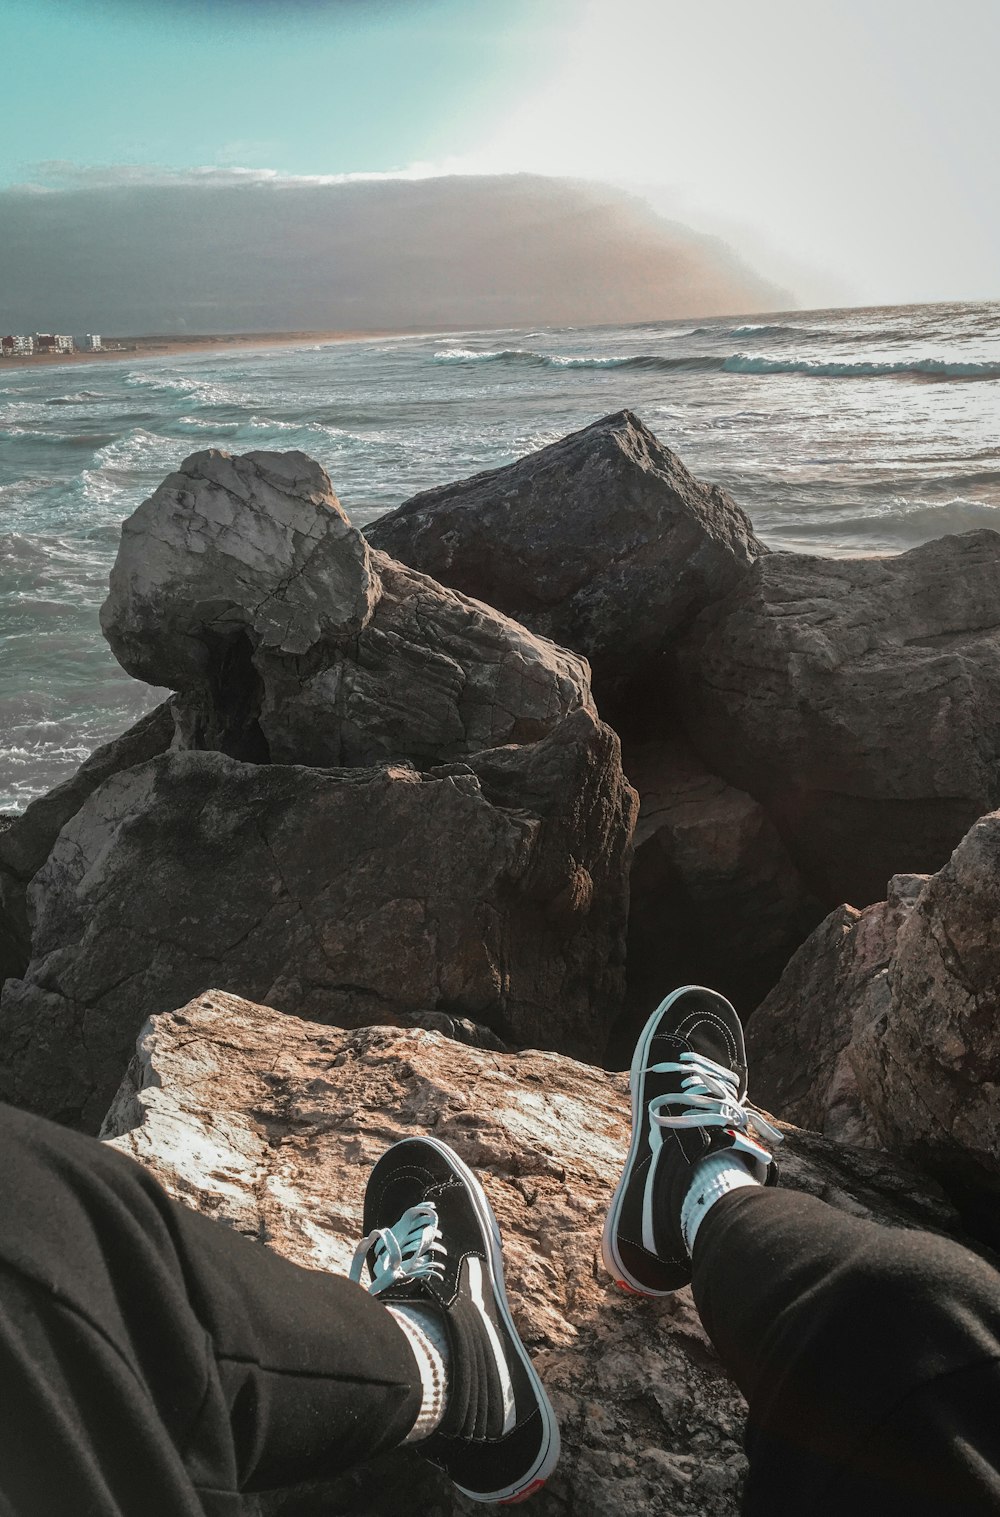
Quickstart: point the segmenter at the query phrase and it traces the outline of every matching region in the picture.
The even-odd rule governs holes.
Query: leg
[[[747,1067],[742,1027],[731,1005],[711,989],[688,986],[669,994],[651,1017],[637,1044],[630,1072],[633,1129],[625,1165],[606,1220],[602,1249],[607,1268],[622,1286],[648,1296],[666,1295],[691,1281],[705,1326],[750,1405],[747,1448],[751,1464],[744,1507],[745,1517],[841,1517],[846,1510],[886,1517],[1000,1514],[1000,1275],[976,1255],[948,1240],[851,1219],[811,1197],[772,1189],[778,1175],[770,1151],[782,1135],[747,1104]]]
[[[240,1510],[235,1493],[327,1476],[402,1442],[416,1419],[421,1400],[417,1367],[406,1337],[386,1309],[347,1279],[300,1269],[240,1235],[172,1202],[140,1167],[95,1141],[7,1107],[0,1107],[0,1386],[0,1513],[7,1502],[19,1517],[132,1517],[194,1517]]]
[[[851,1219],[811,1196],[755,1187],[724,1195],[708,1211],[696,1234],[693,1256],[693,1292],[706,1329],[750,1405],[747,1444],[751,1465],[744,1507],[745,1514],[876,1512],[882,1517],[937,1513],[987,1514],[1000,1512],[1000,1275],[980,1258],[950,1240]]]

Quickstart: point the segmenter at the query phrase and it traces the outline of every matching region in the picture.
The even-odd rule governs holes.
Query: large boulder
[[[30,928],[27,915],[26,886],[47,858],[62,827],[105,780],[168,749],[174,736],[174,721],[167,703],[150,712],[125,733],[94,751],[71,778],[30,803],[22,814],[5,818],[6,826],[0,826],[0,987],[8,977],[21,977],[30,959]]]
[[[484,1024],[506,1042],[558,1047],[583,1057],[600,1057],[623,994],[628,865],[636,799],[622,778],[617,738],[582,708],[539,743],[497,749],[424,774],[404,765],[332,770],[241,763],[218,753],[173,751],[107,781],[66,825],[28,892],[34,923],[31,962],[23,979],[8,980],[0,1004],[0,1089],[7,1098],[63,1120],[93,1126],[119,1081],[139,1026],[149,1013],[168,1009],[213,983],[322,1022],[348,1026],[407,1020],[416,1012],[435,1012]]]
[[[939,539],[894,558],[835,559],[780,552],[761,557],[724,600],[705,609],[678,652],[684,720],[696,749],[718,773],[762,802],[812,888],[828,908],[846,900],[859,907],[880,899],[886,879],[897,873],[928,873],[940,868],[974,819],[1000,805],[1000,533],[984,530]]]
[[[744,1462],[741,1446],[743,1403],[713,1354],[686,1290],[656,1303],[615,1291],[599,1263],[599,1234],[627,1144],[628,1097],[624,1079],[550,1053],[496,1054],[463,1047],[433,1033],[377,1028],[348,1032],[320,1027],[211,991],[180,1010],[152,1019],[103,1128],[107,1140],[148,1167],[176,1198],[307,1267],[346,1273],[361,1227],[363,1191],[370,1168],[389,1143],[428,1132],[452,1145],[481,1178],[503,1229],[507,1282],[513,1314],[554,1403],[563,1434],[562,1462],[531,1508],[540,1517],[604,1517],[618,1512],[679,1517],[736,1517]],[[897,1225],[951,1229],[955,1218],[932,1187],[885,1156],[859,1153],[790,1130],[783,1151],[787,1180],[857,1214]],[[413,1451],[405,1449],[330,1486],[291,1494],[272,1509],[286,1513],[348,1511],[390,1517],[409,1511],[470,1516],[475,1509]]]
[[[193,455],[127,520],[100,621],[113,650],[127,672],[180,692],[173,702],[178,746],[219,751],[243,760],[329,767],[401,759],[426,767],[500,744],[533,741],[552,731],[570,710],[592,706],[587,664],[504,617],[371,550],[343,512],[322,468],[302,453],[252,453],[237,458],[214,450]]]
[[[1000,862],[1000,811],[977,820],[943,869],[927,881],[899,929],[888,975],[891,996],[874,1017],[860,1018],[850,1052],[860,1091],[888,1148],[914,1158],[939,1177],[962,1206],[972,1226],[995,1247],[1000,1247]]]
[[[774,984],[787,961],[820,916],[772,823],[758,802],[710,772],[681,738],[627,746],[623,758],[628,778],[639,794],[640,810],[634,840],[635,856],[631,872],[626,1013],[611,1062],[627,1062],[636,1031],[668,987],[688,983],[710,984],[727,996],[746,1017]]]
[[[870,1147],[882,1146],[878,1127],[860,1092],[852,1058],[852,1043],[857,1029],[876,1021],[890,1001],[888,969],[896,950],[896,940],[926,881],[927,876],[895,876],[889,883],[887,899],[861,910],[844,904],[828,915],[793,956],[779,980],[755,1012],[746,1031],[754,1097],[786,1120],[841,1142]]]
[[[622,732],[644,733],[655,727],[660,715],[664,649],[700,610],[736,585],[763,549],[747,516],[723,489],[701,483],[632,413],[623,410],[507,466],[417,495],[368,529],[370,543],[447,585],[486,602],[590,659],[601,712]]]

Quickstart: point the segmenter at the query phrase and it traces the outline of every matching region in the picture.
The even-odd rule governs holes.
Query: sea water
[[[1000,303],[791,313],[758,319],[676,321],[642,326],[455,333],[153,359],[96,360],[63,366],[0,363],[0,809],[16,809],[69,775],[94,747],[123,730],[159,697],[120,671],[100,634],[98,618],[123,519],[195,449],[301,449],[322,463],[351,519],[363,526],[422,489],[503,464],[625,406],[634,410],[697,475],[731,490],[769,547],[830,554],[899,552],[942,534],[1000,525]]]

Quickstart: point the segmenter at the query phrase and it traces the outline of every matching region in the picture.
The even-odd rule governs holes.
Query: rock
[[[913,1158],[938,1177],[965,1211],[969,1225],[995,1248],[1000,1246],[1000,938],[1000,816],[999,812],[978,819],[942,870],[928,880],[899,929],[887,976],[890,992],[871,1019],[861,1018],[849,1052],[860,1090],[888,1147]]]
[[[417,495],[368,529],[370,543],[439,581],[499,608],[535,631],[585,655],[592,665],[599,705],[606,718],[624,734],[644,735],[661,718],[664,647],[700,610],[736,585],[763,549],[747,517],[724,490],[698,482],[631,412],[621,411],[507,466]]]
[[[239,763],[221,754],[173,751],[107,781],[64,828],[29,892],[34,921],[31,963],[24,978],[8,981],[0,1005],[0,1088],[8,1099],[64,1121],[94,1125],[117,1087],[141,1022],[215,983],[321,1022],[347,1026],[407,1020],[414,1012],[434,1011],[484,1024],[504,1042],[558,1047],[592,1059],[601,1054],[622,999],[628,864],[636,798],[622,779],[617,738],[588,711],[578,710],[540,743],[494,750],[424,775],[406,766],[329,770]]]
[[[128,672],[180,691],[173,704],[179,747],[220,751],[242,760],[329,767],[405,759],[425,768],[507,742],[533,742],[553,730],[570,710],[592,707],[587,664],[491,610],[373,552],[342,511],[322,468],[301,453],[252,453],[239,458],[213,450],[191,456],[126,522],[101,622],[112,648]]]
[[[855,1030],[878,1017],[889,1000],[888,967],[895,951],[897,937],[928,877],[899,875],[889,882],[888,899],[860,911],[844,904],[826,918],[791,959],[782,976],[751,1018],[746,1033],[754,1097],[787,1121],[817,1131],[837,1141],[863,1147],[880,1147],[882,1142],[871,1112],[859,1092],[850,1049]]]
[[[642,1302],[613,1289],[599,1262],[600,1230],[626,1148],[628,1103],[625,1079],[550,1053],[497,1054],[464,1047],[430,1032],[379,1028],[345,1032],[321,1028],[214,991],[149,1023],[102,1131],[107,1140],[148,1167],[175,1197],[306,1266],[345,1273],[359,1235],[366,1174],[387,1145],[406,1136],[429,1133],[451,1144],[480,1176],[502,1226],[511,1308],[560,1417],[564,1449],[559,1468],[531,1508],[540,1517],[603,1517],[617,1512],[736,1517],[744,1462],[741,1448],[742,1402],[714,1357],[686,1290],[660,1302]],[[812,1136],[789,1133],[785,1174],[851,1212],[899,1224],[951,1228],[955,1218],[935,1192],[883,1155],[855,1154]],[[404,1510],[470,1517],[474,1509],[410,1450],[378,1463],[281,1510],[347,1510],[394,1517]]]
[[[746,1018],[774,983],[791,954],[820,916],[777,833],[758,802],[710,773],[681,738],[628,746],[622,760],[641,801],[631,878],[628,944],[628,989],[624,1027],[613,1063],[627,1063],[635,1035],[667,988],[685,983],[708,984],[725,994]]]
[[[101,610],[101,627],[122,667],[138,679],[185,690],[217,672],[218,655],[244,637],[264,657],[309,661],[358,634],[370,617],[379,590],[365,542],[344,514],[321,467],[301,452],[257,452],[241,457],[210,449],[189,456],[125,522],[108,598]]]
[[[0,986],[9,977],[22,976],[30,958],[30,933],[26,905],[26,885],[48,857],[60,830],[99,785],[108,778],[167,750],[175,728],[168,704],[158,706],[122,735],[97,749],[67,781],[30,803],[23,814],[5,817],[6,825],[0,828]]]
[[[860,908],[881,898],[885,880],[895,873],[928,873],[940,868],[973,820],[1000,804],[1000,533],[984,530],[939,539],[893,558],[830,559],[783,552],[760,557],[723,601],[705,609],[679,650],[681,702],[690,737],[702,757],[730,783],[746,790],[765,806],[809,885],[829,908],[845,900]]]

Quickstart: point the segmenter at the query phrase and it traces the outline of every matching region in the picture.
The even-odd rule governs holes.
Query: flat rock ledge
[[[537,1517],[604,1517],[615,1512],[726,1517],[737,1512],[743,1471],[741,1398],[722,1371],[700,1325],[688,1290],[662,1303],[641,1302],[615,1291],[599,1263],[599,1231],[627,1147],[626,1079],[551,1053],[504,1054],[460,1045],[431,1031],[379,1027],[345,1031],[318,1026],[221,992],[208,991],[179,1010],[151,1018],[140,1035],[134,1060],[104,1123],[101,1136],[148,1167],[174,1196],[307,1267],[346,1272],[359,1231],[367,1172],[388,1144],[404,1137],[428,1132],[450,1143],[481,1177],[504,1232],[508,1283],[514,1315],[553,1400],[563,1430],[564,1452],[558,1471],[530,1508]],[[952,1230],[955,1215],[933,1190],[884,1155],[839,1147],[791,1128],[782,1154],[785,1179],[855,1213],[899,1225]],[[441,1517],[478,1511],[411,1451],[401,1451],[336,1483],[265,1503],[267,1513],[361,1512],[394,1517],[404,1509]]]

